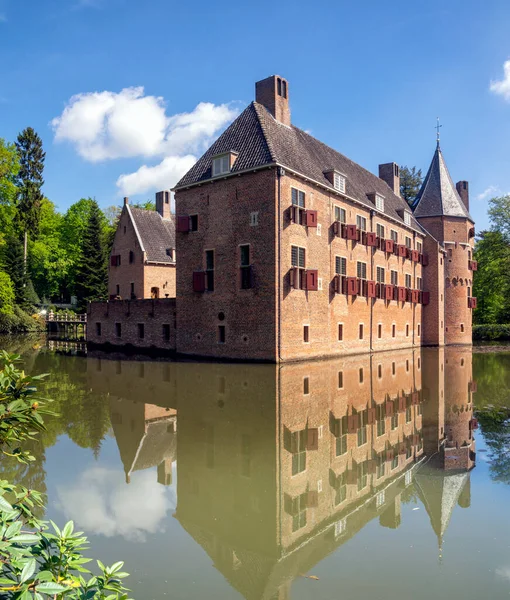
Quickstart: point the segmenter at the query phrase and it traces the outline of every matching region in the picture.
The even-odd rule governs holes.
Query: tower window
[[[342,341],[343,339],[343,324],[338,324],[338,341]]]
[[[341,389],[343,388],[343,371],[339,371],[338,374],[338,388]]]
[[[364,332],[364,327],[362,323],[360,323],[359,326],[359,339],[362,340],[363,340]]]
[[[396,336],[396,325],[394,324],[392,324],[392,337],[395,338]]]
[[[382,324],[378,324],[378,337],[379,339],[382,338]]]
[[[303,329],[303,340],[305,343],[309,343],[309,326],[307,325],[305,325]]]
[[[225,325],[219,325],[218,328],[218,342],[223,344],[226,340],[226,336]]]
[[[308,395],[309,393],[309,377],[305,377],[303,380],[303,393],[304,395]]]

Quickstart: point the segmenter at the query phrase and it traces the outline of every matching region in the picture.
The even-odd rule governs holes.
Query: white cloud
[[[196,161],[196,157],[192,155],[187,155],[183,156],[167,156],[160,164],[153,166],[142,165],[136,172],[129,174],[124,174],[119,177],[116,183],[122,194],[126,196],[140,194],[156,189],[158,190],[171,188],[193,165]]]
[[[485,200],[490,197],[495,197],[493,196],[500,193],[499,187],[495,186],[488,186],[483,192],[476,196],[476,200],[481,201]]]
[[[507,580],[508,581],[510,581],[510,567],[506,566],[507,567],[499,567],[495,569],[495,573],[500,577]]]
[[[236,111],[228,105],[216,105],[209,103],[200,103],[192,112],[166,116],[164,98],[153,96],[145,96],[143,87],[124,88],[120,93],[107,91],[78,94],[72,97],[60,116],[53,119],[51,123],[57,142],[68,141],[74,145],[79,155],[91,162],[139,156],[146,157],[179,155],[195,151],[204,147],[213,135],[236,115]]]
[[[510,102],[510,60],[507,60],[504,64],[503,68],[504,70],[504,78],[500,81],[491,81],[490,86],[490,91],[498,95],[502,95],[504,99]]]
[[[58,487],[57,492],[58,499],[66,518],[71,519],[81,528],[92,533],[109,537],[119,535],[131,541],[144,541],[146,534],[161,531],[161,524],[168,511],[175,509],[176,501],[174,488],[157,484],[156,475],[153,469],[133,474],[130,485],[125,483],[123,473],[116,470],[99,467],[92,467],[82,473],[76,483]]]

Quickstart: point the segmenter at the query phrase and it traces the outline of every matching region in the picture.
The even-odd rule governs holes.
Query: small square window
[[[198,231],[198,215],[194,214],[196,215],[190,215],[189,220],[190,221],[189,226],[190,231]]]

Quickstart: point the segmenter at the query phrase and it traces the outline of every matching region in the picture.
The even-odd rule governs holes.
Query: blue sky
[[[487,226],[487,197],[510,191],[510,62],[505,77],[504,64],[510,57],[510,1],[493,0],[483,3],[471,0],[433,0],[276,2],[263,0],[257,3],[175,2],[160,0],[0,0],[0,136],[12,141],[23,127],[33,126],[43,138],[47,154],[44,192],[62,211],[82,196],[95,196],[103,207],[120,203],[122,195],[143,200],[152,197],[156,187],[170,187],[227,124],[254,96],[254,82],[276,72],[288,79],[293,123],[375,172],[379,163],[392,161],[427,169],[434,151],[436,116],[443,122],[441,145],[454,181],[466,179],[471,183],[471,211],[480,228]]]

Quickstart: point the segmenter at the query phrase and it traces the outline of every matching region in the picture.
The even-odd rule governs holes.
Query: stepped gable
[[[414,205],[414,216],[418,218],[444,216],[467,218],[472,222],[474,222],[466,207],[461,199],[457,190],[452,180],[440,148],[438,143],[430,166]]]
[[[175,248],[175,223],[173,217],[169,219],[163,219],[159,213],[155,211],[132,207],[127,206],[140,239],[141,244],[146,253],[146,258],[147,262],[153,262],[171,264],[175,262],[166,252],[167,248]]]

